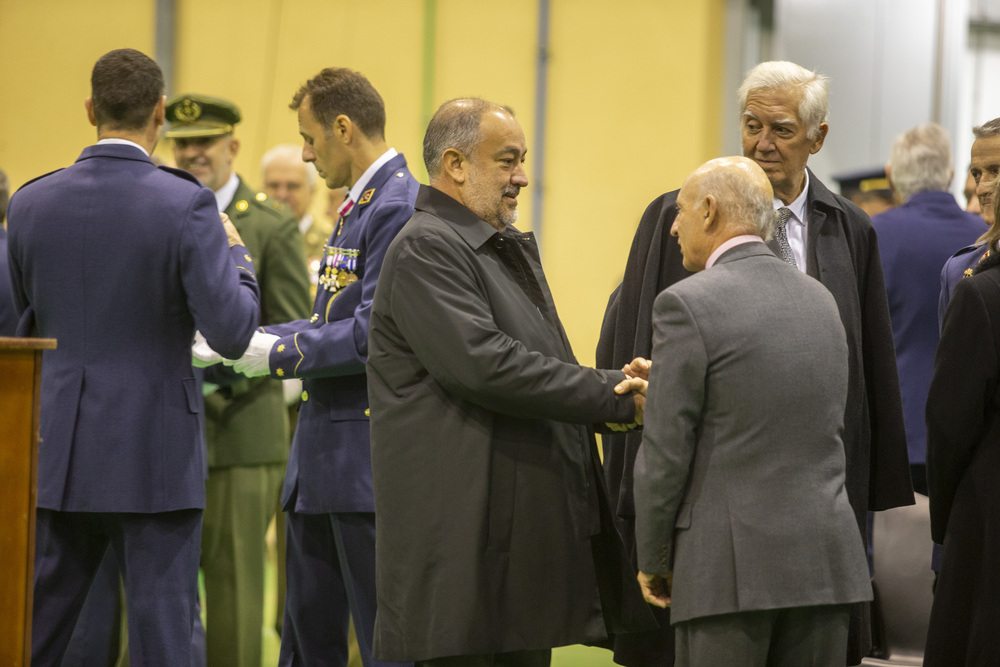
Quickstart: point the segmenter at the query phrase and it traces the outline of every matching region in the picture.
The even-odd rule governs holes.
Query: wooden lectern
[[[57,347],[54,339],[0,338],[0,665],[21,667],[30,665],[36,494],[37,482],[37,454],[42,351]]]

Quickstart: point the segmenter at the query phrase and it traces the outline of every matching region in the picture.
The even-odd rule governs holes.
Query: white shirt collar
[[[231,203],[239,186],[239,178],[234,170],[225,184],[214,193],[219,211],[223,212]]]
[[[145,155],[149,158],[149,153],[145,148],[138,144],[129,140],[118,138],[106,138],[98,141],[97,145],[106,145],[110,144],[117,145],[125,145],[132,146],[140,150]]]
[[[773,205],[775,210],[785,207],[791,211],[792,215],[790,219],[800,225],[806,225],[806,208],[809,186],[809,172],[805,169],[805,180],[803,188],[801,192],[795,200],[786,206],[779,198],[773,198]]]
[[[349,202],[358,202],[361,195],[366,188],[370,180],[378,171],[384,165],[398,154],[394,148],[390,148],[385,152],[370,165],[350,190],[347,197],[344,202],[338,210],[341,215],[344,215],[344,209],[349,210]]]
[[[305,235],[311,227],[313,222],[313,218],[312,214],[307,212],[299,222],[299,228],[301,234]]]
[[[706,262],[705,270],[712,267],[723,253],[732,248],[747,243],[757,242],[764,243],[763,239],[755,235],[741,235],[732,238],[724,242],[714,250]]]

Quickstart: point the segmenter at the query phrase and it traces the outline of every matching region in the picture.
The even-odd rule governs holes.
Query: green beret
[[[165,138],[185,138],[219,136],[232,133],[234,125],[242,119],[239,108],[233,103],[223,99],[201,95],[181,95],[168,102],[166,109],[166,118],[170,125],[164,134]]]

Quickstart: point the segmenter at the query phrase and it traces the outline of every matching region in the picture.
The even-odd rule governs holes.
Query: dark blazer
[[[302,401],[283,488],[282,503],[285,510],[308,513],[345,512],[373,512],[367,390],[365,363],[368,352],[368,331],[372,300],[386,248],[412,214],[418,185],[407,168],[404,156],[397,155],[379,169],[367,185],[373,192],[369,201],[356,204],[345,220],[341,234],[335,229],[328,246],[326,259],[320,268],[320,283],[311,319],[263,327],[265,331],[282,337],[269,358],[273,377],[303,379]]]
[[[389,248],[373,306],[368,367],[372,422],[372,455],[377,513],[376,568],[379,595],[373,652],[382,660],[421,660],[444,656],[542,649],[566,644],[603,642],[611,633],[651,623],[607,508],[595,441],[585,425],[594,422],[631,422],[635,411],[631,398],[615,396],[613,386],[624,377],[620,371],[599,371],[577,365],[549,292],[533,237],[512,229],[501,234],[452,198],[431,187],[421,186],[414,216]],[[504,258],[508,247],[519,247],[522,259]]]
[[[285,462],[288,452],[288,417],[280,380],[268,378],[246,378],[220,363],[205,369],[205,380],[220,385],[220,389],[205,397],[205,409],[209,467],[245,466]],[[287,207],[254,191],[240,178],[239,185],[226,211],[254,259],[261,296],[261,324],[266,326],[306,317],[309,311],[309,283],[298,223]]]
[[[157,512],[204,507],[204,461],[200,391],[192,372],[190,346],[196,327],[212,347],[228,358],[237,358],[244,352],[259,318],[259,295],[249,254],[242,245],[229,249],[212,193],[183,171],[156,168],[135,146],[97,145],[86,148],[73,166],[32,181],[12,196],[9,214],[10,261],[16,308],[33,319],[32,334],[58,339],[58,349],[44,352],[38,467],[38,506],[52,510],[90,512]]]
[[[845,452],[840,438],[848,376],[846,339],[833,298],[820,284],[780,260],[762,242],[750,242],[727,250],[711,268],[667,288],[655,300],[653,361],[645,414],[644,437],[635,468],[636,526],[639,568],[646,573],[674,573],[671,610],[673,623],[711,615],[806,606],[842,604],[870,600],[872,593],[864,547],[845,491]]]
[[[9,264],[7,253],[7,233],[3,223],[0,223],[0,336],[14,336],[17,328],[18,317],[15,311],[10,279]]]
[[[996,641],[996,621],[1000,616],[1000,581],[996,565],[1000,556],[997,525],[1000,520],[1000,369],[1000,266],[994,256],[985,270],[958,282],[946,312],[927,403],[927,462],[932,538],[943,546],[941,569],[937,581],[924,658],[924,665],[1000,665],[1000,648]]]
[[[825,285],[836,301],[847,336],[849,365],[848,388],[843,439],[847,458],[846,488],[862,535],[866,532],[866,511],[886,509],[913,502],[890,320],[876,237],[867,215],[846,199],[832,193],[811,172],[808,196],[807,273]],[[649,356],[651,349],[651,317],[653,300],[659,292],[686,275],[676,239],[668,234],[676,214],[676,191],[660,196],[649,205],[641,220],[618,293],[608,305],[597,350],[599,367],[619,368],[636,356]],[[626,537],[635,518],[632,497],[632,470],[641,437],[623,436],[604,436],[605,470],[612,493],[617,489],[619,517]],[[650,637],[644,640],[626,636],[620,639],[633,645],[615,654],[627,664],[661,664],[663,651],[673,652],[668,639]],[[854,616],[848,658],[857,662],[868,651],[859,633],[866,621]]]
[[[873,217],[872,224],[877,234],[890,312],[900,385],[909,461],[912,465],[925,463],[926,443],[924,413],[939,333],[936,311],[940,290],[940,274],[945,263],[955,251],[974,242],[987,228],[981,217],[962,210],[949,192],[930,191],[914,194],[902,205]]]

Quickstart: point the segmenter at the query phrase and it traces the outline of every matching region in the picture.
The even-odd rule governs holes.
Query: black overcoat
[[[371,319],[368,367],[372,458],[376,516],[376,577],[378,605],[374,636],[374,655],[381,660],[422,660],[436,657],[540,649],[569,644],[607,642],[612,633],[654,627],[611,516],[593,434],[586,424],[633,420],[632,398],[615,396],[613,387],[625,374],[578,366],[558,318],[531,235],[509,230],[500,234],[457,201],[432,188],[420,186],[415,213],[388,249],[376,292]],[[523,262],[504,258],[506,243],[520,246]]]
[[[1000,303],[1000,258],[989,258],[989,267],[958,283],[945,314],[926,410],[928,450],[927,467],[933,541],[944,545],[928,633],[924,664],[930,667],[937,665],[1000,665],[1000,645],[996,640],[997,623],[1000,618],[1000,489]]]

